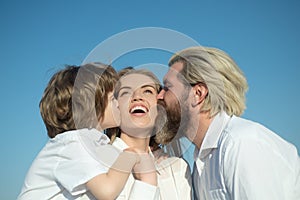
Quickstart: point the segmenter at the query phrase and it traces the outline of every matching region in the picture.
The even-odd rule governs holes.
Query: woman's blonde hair
[[[161,88],[161,85],[159,80],[151,71],[144,69],[135,69],[132,67],[126,67],[118,72],[119,81],[117,83],[115,88],[114,93],[115,98],[117,98],[120,90],[121,84],[120,80],[125,77],[132,74],[139,74],[147,76],[152,79],[155,85],[155,88],[157,92],[159,92]]]
[[[188,48],[181,51],[172,56],[169,62],[169,66],[172,66],[174,63],[179,62],[183,63],[184,67],[180,74],[184,77],[184,81],[189,83],[192,86],[199,83],[205,84],[208,89],[208,93],[201,111],[209,111],[211,117],[223,110],[229,115],[235,115],[240,116],[246,108],[245,100],[246,101],[245,95],[248,89],[247,81],[242,71],[241,70],[230,56],[220,49],[207,47],[198,46]]]
[[[68,66],[64,69],[54,74],[48,84],[45,90],[39,105],[41,115],[47,129],[48,136],[53,139],[56,135],[66,131],[82,128],[96,128],[100,120],[103,119],[108,100],[108,93],[113,91],[117,78],[117,73],[111,66],[100,63],[91,63],[81,66]]]

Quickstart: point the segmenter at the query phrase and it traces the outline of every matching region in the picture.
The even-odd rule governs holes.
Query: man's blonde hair
[[[169,66],[172,66],[174,63],[179,62],[183,63],[184,67],[180,74],[184,77],[184,81],[189,83],[191,86],[199,83],[205,84],[208,89],[208,93],[201,111],[209,111],[211,117],[223,110],[229,115],[235,115],[240,116],[246,108],[245,100],[246,101],[245,95],[248,89],[247,81],[243,73],[231,57],[223,51],[216,48],[198,46],[188,48],[181,51],[172,56],[169,62]]]

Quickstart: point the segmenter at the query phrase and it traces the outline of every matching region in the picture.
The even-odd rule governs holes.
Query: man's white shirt
[[[226,113],[222,112],[215,117],[207,132],[200,150],[195,149],[195,165],[193,173],[193,185],[196,199],[271,199],[285,200],[283,199],[293,200],[300,199],[300,159],[296,149],[293,145],[287,142],[271,131],[263,126],[257,123],[234,116],[230,118]]]

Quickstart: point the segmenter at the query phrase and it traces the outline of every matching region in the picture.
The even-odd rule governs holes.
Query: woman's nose
[[[164,98],[165,91],[166,90],[162,89],[157,96],[157,99],[159,99],[163,100]]]
[[[132,96],[132,101],[139,101],[143,100],[143,96],[141,92],[139,91],[135,91]]]

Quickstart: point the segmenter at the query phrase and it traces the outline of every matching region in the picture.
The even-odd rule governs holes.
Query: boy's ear
[[[194,96],[192,105],[195,106],[196,106],[203,102],[205,99],[208,93],[208,90],[205,84],[204,84],[199,83],[194,86],[193,87],[193,94]]]

